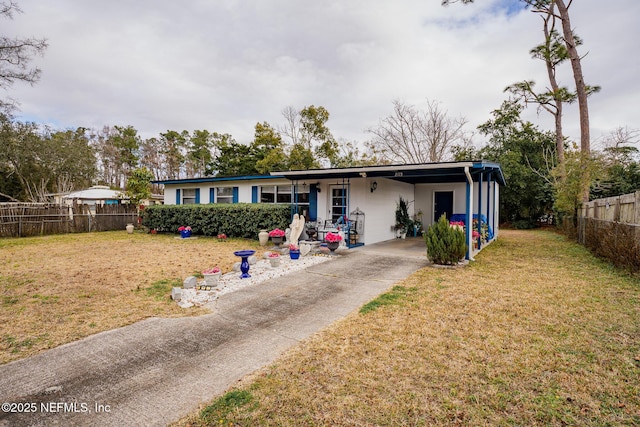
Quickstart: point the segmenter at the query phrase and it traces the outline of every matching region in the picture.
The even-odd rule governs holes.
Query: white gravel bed
[[[181,298],[178,305],[184,308],[188,308],[194,306],[201,306],[213,301],[225,294],[275,278],[298,271],[310,266],[331,260],[335,256],[318,254],[301,257],[296,260],[292,260],[287,256],[280,256],[280,265],[277,267],[271,267],[269,259],[261,259],[251,266],[249,272],[251,278],[240,279],[241,272],[235,271],[222,275],[219,280],[217,285],[212,290],[182,289]],[[198,282],[198,287],[207,283],[205,281]]]

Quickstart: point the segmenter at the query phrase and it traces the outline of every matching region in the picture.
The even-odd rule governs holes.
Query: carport
[[[273,172],[272,175],[286,178],[292,182],[294,208],[298,199],[295,189],[310,185],[312,190],[309,195],[312,218],[322,212],[320,192],[323,187],[328,188],[329,184],[336,186],[342,186],[344,201],[341,205],[342,215],[349,215],[352,208],[357,208],[367,213],[367,225],[372,222],[377,228],[370,227],[366,232],[375,236],[366,243],[374,243],[392,238],[385,230],[379,230],[385,228],[398,197],[404,195],[414,202],[414,214],[420,210],[426,213],[423,223],[425,227],[436,221],[435,214],[439,212],[435,198],[438,188],[452,193],[457,192],[456,202],[452,199],[451,214],[457,214],[462,217],[465,224],[473,224],[474,219],[478,219],[477,226],[480,233],[481,220],[486,219],[486,223],[493,231],[492,241],[498,234],[499,186],[506,184],[499,164],[485,161],[473,161],[471,162],[449,162],[418,164],[390,165],[319,169]],[[474,252],[471,227],[465,227],[468,250],[466,258],[471,260]],[[483,243],[478,239],[477,252],[481,249]],[[325,207],[324,212],[331,211]]]

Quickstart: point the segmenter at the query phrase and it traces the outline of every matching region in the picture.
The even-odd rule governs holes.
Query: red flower
[[[285,232],[284,231],[277,228],[268,233],[270,237],[283,237],[285,236]]]
[[[338,242],[342,240],[342,236],[340,234],[328,232],[325,238],[325,240],[328,242]]]

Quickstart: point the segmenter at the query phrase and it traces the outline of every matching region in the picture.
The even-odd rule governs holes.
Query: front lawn
[[[232,252],[241,249],[259,249],[258,241],[231,239],[227,242],[218,242],[215,238],[180,239],[173,235],[153,235],[136,232],[130,235],[123,231],[117,231],[0,240],[0,363],[6,363],[102,331],[113,329],[153,316],[166,317],[203,314],[203,309],[182,309],[170,300],[171,286],[181,286],[184,278],[215,266],[221,267],[224,273],[230,271],[234,262],[239,261]]]
[[[432,425],[640,425],[640,280],[594,258],[586,249],[550,231],[505,231],[466,268],[454,269],[425,268],[399,283],[375,304],[370,304],[291,350],[271,366],[244,380],[240,385],[179,425],[271,425],[275,426]]]

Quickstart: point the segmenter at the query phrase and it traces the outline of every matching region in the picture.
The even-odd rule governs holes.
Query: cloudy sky
[[[51,124],[58,129],[110,125],[133,125],[144,138],[169,130],[205,129],[232,135],[239,142],[250,142],[256,123],[265,121],[276,127],[285,124],[281,112],[286,107],[324,106],[331,115],[328,125],[336,138],[362,142],[370,138],[366,130],[391,113],[393,99],[424,107],[428,99],[437,101],[450,116],[467,118],[469,131],[490,118],[490,114],[506,97],[502,90],[509,84],[529,78],[546,85],[544,64],[530,58],[529,49],[541,42],[541,17],[519,8],[517,0],[478,0],[472,5],[440,6],[440,0],[193,0],[186,2],[162,0],[57,1],[17,0],[24,13],[2,22],[2,35],[45,37],[50,45],[44,57],[33,60],[42,70],[41,81],[33,87],[19,83],[0,96],[10,96],[21,102],[19,119]],[[602,92],[590,98],[592,136],[595,140],[619,126],[640,129],[640,54],[638,46],[640,6],[639,0],[575,0],[570,10],[573,27],[584,42],[581,51],[586,83],[602,86]],[[564,124],[570,137],[579,139],[577,108],[567,110]],[[553,128],[546,112],[537,115],[533,107],[526,117],[548,129]],[[572,75],[568,64],[559,76],[562,84],[572,85]]]

